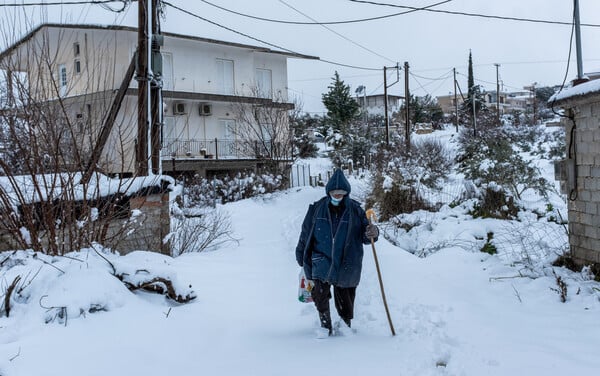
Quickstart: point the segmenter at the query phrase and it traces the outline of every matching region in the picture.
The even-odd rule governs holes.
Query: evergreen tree
[[[345,136],[348,132],[348,127],[351,122],[359,116],[360,112],[359,105],[352,97],[350,93],[350,87],[341,80],[337,71],[336,70],[332,83],[328,87],[329,91],[322,95],[322,101],[327,110],[327,120],[328,124],[332,129],[334,133],[338,133]]]
[[[319,126],[320,120],[318,116],[312,117],[308,114],[300,115],[296,113],[292,113],[289,117],[290,125],[293,131],[293,139],[292,141],[294,149],[294,155],[300,158],[312,158],[317,156],[318,151],[317,147],[309,136],[308,132],[313,131]]]
[[[442,110],[437,101],[428,94],[422,97],[410,95],[410,114],[411,124],[424,123],[431,123],[434,128],[438,127],[443,120],[444,115]],[[405,104],[401,105],[400,113],[405,113]]]
[[[485,100],[480,85],[475,85],[474,81],[472,54],[470,50],[469,54],[468,69],[468,94],[460,109],[461,117],[466,120],[467,123],[473,123],[473,118],[476,117],[478,126],[481,127],[493,125],[494,120],[492,115],[485,105]]]

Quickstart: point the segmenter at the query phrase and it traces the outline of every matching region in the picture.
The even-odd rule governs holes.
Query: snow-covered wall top
[[[548,103],[558,102],[576,97],[585,96],[591,94],[600,94],[600,79],[594,80],[583,83],[576,86],[564,89],[558,93],[549,98]]]
[[[82,177],[81,173],[64,174],[53,174],[37,175],[35,179],[31,176],[0,177],[0,186],[6,198],[11,201],[14,208],[18,205],[44,201],[62,197],[62,193],[65,189],[69,189],[69,197],[76,201],[104,197],[115,194],[133,195],[145,188],[161,186],[163,181],[169,185],[168,189],[173,189],[175,185],[174,179],[169,176],[157,175],[120,179],[114,179],[101,174],[95,174],[87,186],[78,183]]]

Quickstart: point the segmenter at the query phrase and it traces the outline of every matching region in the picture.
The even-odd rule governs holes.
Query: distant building
[[[515,111],[523,112],[524,113],[532,110],[534,101],[533,91],[501,92],[499,94],[499,99],[500,115],[509,114]],[[456,102],[454,94],[448,94],[450,95],[438,96],[436,98],[444,114],[454,114],[457,102],[459,108],[461,107],[464,101],[461,95],[456,95]],[[485,105],[491,110],[495,111],[498,104],[498,95],[496,91],[484,91],[483,96],[485,101]]]
[[[369,115],[379,115],[383,116],[385,113],[385,98],[384,94],[376,94],[378,95],[358,96],[355,98],[361,109],[365,109]],[[400,110],[402,96],[392,95],[387,95],[388,107],[389,115]]]

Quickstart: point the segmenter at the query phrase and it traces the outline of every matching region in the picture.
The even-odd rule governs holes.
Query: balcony
[[[162,159],[183,159],[187,158],[215,160],[256,159],[270,159],[272,155],[280,159],[290,159],[289,151],[271,153],[271,150],[258,141],[240,141],[214,138],[216,139],[165,139],[163,142],[162,155]],[[279,143],[273,146],[279,148]]]

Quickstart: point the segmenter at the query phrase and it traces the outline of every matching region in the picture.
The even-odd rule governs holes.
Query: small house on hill
[[[555,107],[560,107],[564,110],[565,116],[562,120],[566,133],[567,156],[565,160],[558,164],[555,169],[557,179],[561,181],[561,190],[568,195],[568,207],[569,239],[571,254],[575,262],[579,265],[600,264],[600,80],[593,80],[564,90],[550,98],[549,103]]]

